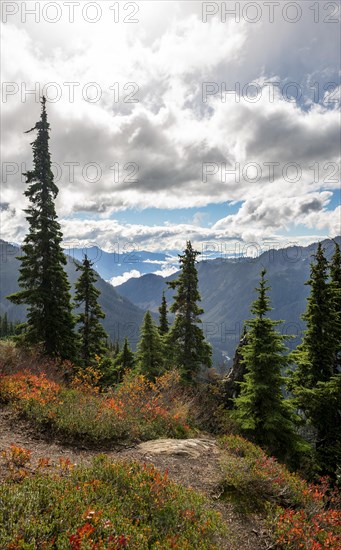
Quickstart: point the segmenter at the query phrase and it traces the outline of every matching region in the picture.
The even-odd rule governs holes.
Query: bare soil
[[[47,434],[41,434],[26,421],[22,419],[9,407],[2,406],[0,412],[0,479],[6,475],[5,463],[1,453],[12,444],[29,449],[31,453],[31,468],[35,468],[40,458],[50,458],[50,468],[54,468],[59,462],[60,458],[68,459],[74,464],[89,464],[94,456],[105,453],[113,461],[125,460],[129,461],[133,460],[152,464],[162,471],[168,470],[169,478],[186,487],[191,487],[207,496],[210,500],[212,508],[220,512],[223,520],[228,528],[228,536],[219,541],[219,548],[229,550],[258,550],[273,548],[260,518],[242,515],[236,512],[232,505],[221,499],[221,483],[223,475],[220,466],[218,449],[214,444],[214,438],[205,435],[205,440],[211,440],[215,448],[215,453],[209,449],[196,457],[189,457],[182,454],[153,454],[137,445],[118,447],[112,450],[81,448],[65,444],[57,438],[48,438]]]

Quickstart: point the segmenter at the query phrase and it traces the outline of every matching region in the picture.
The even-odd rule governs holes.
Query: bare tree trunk
[[[242,360],[242,350],[243,346],[247,343],[247,333],[241,339],[234,356],[232,368],[222,382],[223,384],[223,391],[225,398],[225,404],[226,408],[231,409],[233,408],[233,399],[239,395],[240,391],[240,387],[238,383],[239,382],[243,381],[246,372],[246,368]]]

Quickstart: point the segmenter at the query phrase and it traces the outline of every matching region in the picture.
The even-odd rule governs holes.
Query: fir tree
[[[305,420],[315,429],[315,455],[320,472],[335,476],[338,465],[338,457],[341,453],[340,416],[340,400],[337,396],[337,391],[340,387],[341,377],[337,370],[339,357],[340,335],[340,320],[338,308],[340,281],[340,249],[336,246],[330,267],[331,282],[328,278],[328,263],[324,255],[323,247],[319,243],[315,257],[315,261],[311,265],[311,274],[307,284],[311,286],[311,292],[308,299],[307,310],[303,317],[307,324],[307,328],[302,342],[292,354],[292,358],[296,365],[296,370],[292,373],[288,382],[288,387],[292,392],[294,397],[293,401],[297,408],[304,413]]]
[[[334,330],[336,345],[334,372],[336,374],[341,372],[341,253],[339,243],[334,242],[335,246],[334,253],[331,260],[330,266],[330,270],[332,298],[332,305],[333,315],[335,315]]]
[[[18,321],[8,321],[7,312],[5,312],[4,315],[0,315],[0,338],[4,338],[8,336],[12,336],[17,334],[21,325],[23,325]]]
[[[166,283],[172,288],[177,291],[172,305],[170,309],[176,315],[174,323],[169,332],[169,342],[170,346],[173,350],[173,360],[176,366],[180,368],[183,380],[187,382],[193,382],[200,369],[202,366],[211,367],[211,347],[205,340],[202,328],[199,325],[201,324],[200,315],[204,312],[197,304],[201,299],[198,288],[198,276],[196,266],[196,258],[199,253],[192,248],[191,242],[188,241],[184,254],[179,255],[179,259],[181,272],[177,280]]]
[[[117,340],[115,345],[114,352],[115,357],[117,357],[120,352],[120,350],[119,341]]]
[[[22,248],[21,264],[19,282],[21,290],[8,298],[15,304],[25,304],[27,308],[27,329],[25,333],[25,341],[30,344],[41,344],[45,353],[51,356],[58,356],[64,359],[74,359],[76,352],[74,334],[74,322],[69,292],[70,288],[64,268],[66,264],[66,258],[61,247],[62,233],[56,214],[54,202],[58,193],[58,189],[53,180],[49,147],[49,136],[50,126],[47,120],[46,105],[46,99],[42,98],[41,120],[28,132],[37,131],[37,137],[32,144],[34,161],[34,168],[26,173],[26,182],[29,186],[25,193],[31,203],[26,211],[29,229]]]
[[[123,349],[118,354],[117,358],[117,362],[121,365],[123,370],[125,371],[129,371],[133,369],[135,362],[134,354],[131,350],[129,346],[129,342],[127,336],[124,341]]]
[[[4,337],[8,336],[9,332],[9,328],[8,321],[7,312],[5,312],[5,313],[1,320],[1,336],[5,336]]]
[[[131,350],[129,346],[128,338],[126,336],[123,347],[121,351],[119,351],[119,342],[116,343],[116,348],[118,351],[114,361],[112,372],[111,374],[112,380],[116,385],[121,382],[125,373],[132,371],[135,365],[135,359],[134,354]]]
[[[158,309],[160,315],[159,316],[159,327],[158,329],[161,336],[163,336],[167,334],[169,330],[169,326],[167,314],[167,302],[165,297],[165,293],[163,291],[161,305]]]
[[[119,351],[118,342],[115,345],[114,358],[107,356],[101,363],[101,384],[103,387],[114,386],[121,383],[125,374],[133,371],[135,362],[134,359],[134,353],[130,350],[128,340],[126,337],[122,351]]]
[[[340,475],[341,453],[341,373],[333,376],[326,382],[318,382],[315,388],[310,389],[305,387],[296,388],[297,403],[299,402],[309,422],[314,428],[316,433],[315,442],[315,454],[316,464],[320,474],[327,475],[335,479]]]
[[[76,291],[75,296],[75,307],[82,307],[82,311],[77,318],[77,322],[80,326],[79,331],[81,342],[81,359],[84,366],[90,366],[96,362],[95,356],[102,356],[106,351],[106,347],[105,342],[107,335],[100,322],[105,316],[98,302],[100,292],[96,287],[97,276],[92,267],[93,263],[88,258],[86,254],[81,265],[77,266],[76,270],[82,272],[75,286]]]
[[[149,379],[153,380],[163,372],[165,363],[162,340],[157,327],[154,323],[149,311],[147,311],[144,317],[144,320],[140,332],[140,339],[137,350],[137,367],[139,371]]]
[[[117,340],[114,342],[110,341],[112,340],[107,340],[106,346],[107,346],[109,353],[110,351],[110,356],[114,358],[117,356],[120,350],[119,349],[119,343]]]
[[[258,296],[251,306],[251,313],[255,316],[245,323],[248,328],[246,344],[240,349],[246,369],[244,381],[240,382],[240,394],[235,400],[236,411],[235,416],[243,432],[253,438],[255,442],[263,446],[271,453],[282,459],[286,458],[289,450],[298,449],[298,438],[295,433],[293,424],[294,418],[288,402],[284,400],[282,389],[284,379],[281,371],[288,365],[287,349],[284,344],[286,336],[280,334],[276,328],[283,321],[276,321],[269,318],[266,313],[272,309],[266,292],[270,289],[265,278],[266,271],[264,269],[261,273],[260,285],[256,289]]]
[[[319,243],[315,257],[315,262],[311,264],[311,270],[310,279],[306,282],[311,288],[306,311],[302,318],[308,323],[302,342],[292,354],[293,361],[297,364],[297,368],[293,375],[290,384],[291,389],[298,387],[314,388],[319,381],[328,381],[335,372],[335,359],[337,347],[337,337],[335,331],[337,321],[336,314],[333,304],[333,294],[332,287],[328,280],[328,263],[325,257],[322,245]]]

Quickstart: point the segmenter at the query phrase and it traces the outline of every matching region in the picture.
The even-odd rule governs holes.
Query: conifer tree
[[[92,267],[93,263],[88,258],[86,253],[82,264],[77,266],[76,270],[82,272],[75,286],[76,291],[75,296],[75,306],[83,308],[77,318],[77,322],[80,326],[78,331],[80,336],[81,359],[84,366],[89,366],[95,363],[95,356],[102,356],[106,351],[106,346],[105,342],[107,335],[100,322],[105,316],[98,302],[100,292],[96,287],[97,276]]]
[[[341,454],[340,414],[340,396],[337,396],[341,381],[341,375],[338,370],[340,342],[340,314],[337,309],[340,298],[339,292],[340,284],[340,251],[337,245],[330,266],[325,258],[323,246],[319,243],[314,261],[311,265],[310,279],[306,282],[311,288],[306,311],[303,318],[307,323],[307,328],[301,344],[291,354],[296,366],[296,370],[292,372],[287,384],[294,397],[293,402],[299,410],[303,411],[305,419],[315,430],[315,455],[320,472],[335,476]],[[331,281],[329,281],[328,267],[330,267]]]
[[[111,381],[117,384],[121,382],[125,373],[132,371],[135,365],[135,359],[134,354],[131,350],[129,346],[129,342],[127,336],[124,341],[123,349],[119,352],[119,342],[116,343],[116,350],[118,350],[115,358],[113,364],[110,375]]]
[[[106,345],[107,348],[110,353],[110,356],[114,358],[117,356],[120,350],[119,347],[119,343],[117,340],[114,342],[110,341],[112,340],[107,340]]]
[[[315,261],[311,265],[310,279],[305,284],[310,285],[311,289],[306,311],[302,318],[308,323],[302,342],[292,354],[293,361],[297,364],[297,368],[293,375],[290,384],[291,389],[298,387],[314,388],[319,381],[328,381],[335,372],[335,358],[337,347],[337,336],[335,332],[335,327],[337,323],[336,313],[333,304],[333,295],[332,286],[328,280],[328,263],[324,255],[324,250],[320,242],[315,257]]]
[[[134,354],[131,350],[129,346],[129,342],[127,336],[124,341],[123,349],[122,350],[118,355],[118,360],[123,368],[124,371],[128,371],[133,369],[135,363],[135,359]]]
[[[27,329],[25,333],[25,341],[30,344],[40,344],[46,354],[64,359],[75,359],[76,351],[74,332],[74,321],[69,291],[70,287],[64,268],[66,264],[66,258],[61,247],[62,233],[56,214],[54,202],[58,193],[58,189],[54,182],[49,151],[49,136],[50,126],[47,120],[46,105],[46,100],[43,96],[40,121],[28,132],[37,131],[37,137],[32,144],[34,167],[25,174],[28,187],[24,194],[29,198],[30,206],[25,210],[29,228],[22,247],[22,251],[19,284],[21,288],[19,292],[8,297],[14,304],[25,304],[27,308]]]
[[[22,324],[18,321],[8,321],[7,312],[5,312],[4,315],[0,315],[0,337],[4,337],[16,335],[19,325],[21,325]]]
[[[310,389],[302,387],[296,389],[297,400],[300,404],[310,424],[314,427],[316,432],[315,443],[315,457],[317,466],[320,474],[327,475],[335,479],[340,475],[341,453],[341,373],[332,376],[327,382],[318,382],[315,388]]]
[[[158,310],[160,315],[159,318],[159,332],[161,336],[163,336],[167,334],[169,330],[169,325],[167,315],[167,302],[165,297],[165,293],[163,291],[162,297],[162,301],[161,305]]]
[[[261,273],[260,285],[256,289],[258,296],[251,306],[251,313],[255,316],[245,323],[248,328],[246,344],[240,349],[246,369],[244,381],[240,382],[240,394],[235,400],[236,411],[235,416],[243,432],[269,451],[282,459],[286,458],[289,450],[299,450],[299,440],[295,433],[293,421],[294,417],[288,402],[284,400],[282,389],[284,379],[281,371],[288,365],[287,349],[284,344],[287,337],[280,334],[276,328],[283,321],[276,321],[269,318],[266,313],[272,309],[266,292],[270,289],[265,278],[265,268]]]
[[[115,345],[114,352],[115,357],[119,355],[118,354],[120,353],[120,350],[119,341],[117,340]],[[127,340],[127,344],[128,346],[128,342]]]
[[[170,330],[168,339],[170,346],[173,350],[173,360],[175,365],[181,370],[183,380],[187,382],[193,382],[201,367],[210,367],[212,362],[211,357],[211,347],[205,340],[202,328],[200,327],[201,321],[200,316],[203,312],[203,309],[199,307],[198,303],[201,299],[198,288],[198,276],[196,266],[196,258],[200,253],[193,249],[190,241],[188,241],[184,253],[179,258],[181,272],[178,279],[167,283],[172,288],[177,291],[172,305],[170,309],[176,316],[173,325]]]
[[[331,260],[330,266],[330,270],[332,298],[332,309],[335,315],[334,330],[336,343],[336,347],[334,369],[334,373],[336,374],[341,372],[341,253],[339,244],[335,240],[334,244],[335,246],[334,253]]]
[[[104,386],[111,386],[116,385],[122,382],[125,373],[132,372],[135,364],[134,354],[131,350],[129,346],[128,338],[125,338],[123,349],[120,352],[118,340],[115,345],[114,358],[110,359],[108,356],[105,361],[101,363],[102,375],[101,381]]]
[[[152,381],[163,372],[165,364],[162,339],[149,311],[146,311],[140,333],[140,339],[137,350],[137,367],[140,372]]]
[[[9,333],[9,329],[7,313],[6,311],[3,317],[2,316],[1,331],[1,335],[7,337]]]

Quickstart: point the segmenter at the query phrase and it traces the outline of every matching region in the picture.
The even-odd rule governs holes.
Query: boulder
[[[160,439],[141,443],[137,446],[137,450],[144,454],[153,455],[168,455],[183,456],[196,459],[207,453],[212,454],[212,453],[217,454],[219,451],[215,442],[210,439],[201,439]]]

